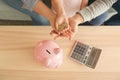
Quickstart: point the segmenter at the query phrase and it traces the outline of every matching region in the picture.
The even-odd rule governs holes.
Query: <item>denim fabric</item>
[[[47,19],[40,15],[34,12],[27,9],[23,9],[22,6],[23,4],[21,0],[4,0],[8,5],[20,11],[21,12],[30,16],[34,25],[50,25],[49,21]]]
[[[21,0],[24,4],[26,7],[26,9],[30,9],[28,10],[33,11],[33,9],[35,5],[38,1],[39,0]]]
[[[117,14],[113,15],[110,19],[105,22],[104,25],[115,25],[120,26],[120,0],[119,0],[112,6],[117,12]]]

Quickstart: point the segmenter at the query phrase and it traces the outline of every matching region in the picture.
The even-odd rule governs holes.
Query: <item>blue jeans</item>
[[[32,12],[26,9],[21,8],[23,3],[22,2],[21,0],[4,0],[8,5],[20,11],[21,12],[22,12],[30,16],[34,25],[50,25],[49,21],[41,15],[34,12]],[[107,16],[107,12],[104,13],[96,18],[90,21],[83,24],[84,25],[99,25],[103,24],[103,23],[105,20]],[[47,6],[51,7],[50,6],[52,5],[47,4],[49,2],[46,2],[51,0],[43,0],[44,3],[48,5]],[[89,4],[90,4],[96,0],[89,0]]]
[[[34,12],[32,12],[26,9],[23,9],[22,6],[23,4],[21,0],[2,0],[10,6],[20,11],[21,12],[30,16],[32,20],[33,25],[50,25],[49,21],[47,19],[40,15]]]
[[[103,14],[99,16],[94,19],[93,19],[90,21],[85,22],[85,23],[79,25],[84,25],[88,26],[91,25],[95,26],[99,26],[103,24],[104,24],[105,21],[108,15],[108,12],[107,12],[103,13]]]
[[[104,25],[120,25],[120,0],[119,0],[112,6],[117,12],[117,14],[113,15],[110,19],[105,22]]]

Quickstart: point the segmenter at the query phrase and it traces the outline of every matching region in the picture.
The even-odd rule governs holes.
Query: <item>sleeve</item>
[[[26,9],[30,9],[28,10],[33,11],[33,9],[38,0],[22,0],[23,3]]]
[[[100,15],[106,11],[110,8],[111,8],[114,3],[118,1],[116,0],[97,0],[89,6],[83,9],[78,12],[79,13],[81,14],[84,20],[84,22],[89,21],[96,17]]]

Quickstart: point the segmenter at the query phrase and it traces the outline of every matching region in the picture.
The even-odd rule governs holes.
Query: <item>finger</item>
[[[55,27],[57,31],[58,29],[58,24],[56,20]]]
[[[58,32],[62,33],[70,29],[69,25],[66,26],[68,27],[64,27],[64,29]]]
[[[50,33],[51,36],[53,34],[56,33],[55,30],[52,30]]]
[[[69,38],[71,35],[71,34],[69,30],[67,30],[66,33]]]
[[[69,36],[67,32],[66,31],[60,34],[68,38]]]
[[[70,38],[73,34],[74,33],[70,30],[68,30],[67,33]]]
[[[69,27],[68,29],[65,30],[67,31],[63,31],[60,33],[67,33],[69,35],[73,33]]]
[[[67,38],[66,37],[70,39],[71,39],[71,36],[66,35],[66,33],[61,33],[60,35],[55,38],[63,37]]]
[[[65,27],[62,31],[59,32],[64,32],[68,30],[69,30],[69,26]]]
[[[58,35],[54,37],[54,40],[58,39],[60,36],[61,35]]]
[[[60,37],[65,37],[66,39],[66,35],[61,34],[61,35],[58,36],[54,38],[55,40]],[[73,39],[71,38],[73,37],[69,37],[69,40]]]
[[[59,25],[59,31],[63,31],[64,29],[68,27],[68,24],[66,23],[61,23],[63,24]]]
[[[68,30],[67,33],[69,37],[68,37],[70,41],[71,39],[72,38],[74,33],[70,30]]]
[[[69,40],[71,40],[73,37],[75,33],[76,32],[74,32],[70,30],[67,31],[67,32],[69,36]]]
[[[71,37],[72,38],[75,36],[76,32],[72,32]]]
[[[66,35],[61,34],[59,37],[65,37],[66,39]]]
[[[54,30],[53,29],[50,33],[50,35],[55,36],[59,34]]]

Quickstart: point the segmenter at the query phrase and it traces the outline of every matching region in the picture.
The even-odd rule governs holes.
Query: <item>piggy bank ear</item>
[[[55,54],[57,54],[63,51],[61,50],[63,49],[58,48],[55,48],[54,51]]]

